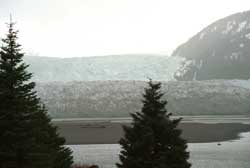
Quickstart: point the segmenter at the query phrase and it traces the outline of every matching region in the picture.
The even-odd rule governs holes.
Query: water
[[[181,117],[183,118],[182,122],[192,122],[213,123],[239,123],[250,124],[250,115],[208,115],[209,116],[205,115],[199,116],[201,115],[197,116],[173,116],[173,118],[177,118]],[[132,120],[132,118],[128,117],[124,117],[118,118],[119,117],[115,118],[74,118],[56,119],[51,120],[54,122],[96,122],[100,122],[125,123],[130,123]]]
[[[216,143],[190,143],[188,149],[190,152],[190,161],[192,164],[192,168],[250,168],[250,132],[246,133],[242,133],[240,134],[242,138],[238,140],[222,142],[220,146]],[[68,145],[73,150],[73,154],[75,163],[86,164],[96,164],[103,168],[115,168],[115,163],[119,161],[118,156],[121,147],[117,144],[103,144],[101,145]]]

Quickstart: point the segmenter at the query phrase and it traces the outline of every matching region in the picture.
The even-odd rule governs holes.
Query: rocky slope
[[[217,21],[208,26],[185,43],[180,46],[173,52],[172,56],[178,56],[186,58],[186,60],[183,64],[183,66],[176,74],[176,78],[180,80],[198,80],[221,79],[249,79],[250,77],[250,11],[245,11],[247,12],[237,13]]]

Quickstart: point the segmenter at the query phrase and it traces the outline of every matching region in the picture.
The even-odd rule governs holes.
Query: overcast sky
[[[138,53],[153,53],[170,55],[173,50],[179,45],[198,32],[203,28],[213,22],[228,15],[250,9],[250,0],[0,0],[0,34],[2,38],[6,30],[4,22],[8,22],[10,13],[12,13],[14,21],[17,21],[16,28],[20,30],[19,36],[20,38],[19,42],[23,45],[24,51],[29,54],[42,56],[65,57],[94,56],[115,54]]]

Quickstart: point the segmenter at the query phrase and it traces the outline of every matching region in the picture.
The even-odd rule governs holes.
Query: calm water
[[[223,142],[218,147],[217,143],[189,143],[189,150],[191,155],[190,160],[192,164],[192,168],[250,168],[250,132],[240,134],[242,138],[238,140]],[[74,160],[76,163],[87,164],[96,164],[103,168],[111,168],[115,167],[115,163],[119,161],[118,156],[121,147],[117,144],[112,144],[110,145],[70,145],[69,147],[73,150]]]
[[[211,115],[205,116],[207,115],[204,115],[200,116],[173,116],[173,118],[177,118],[181,117],[183,118],[182,122],[193,122],[212,123],[241,123],[250,124],[250,115],[231,115],[233,116],[227,115]],[[124,123],[128,122],[128,123],[132,121],[132,119],[128,117],[123,117],[121,118],[76,118],[58,119],[54,119],[51,121],[56,122],[74,122],[78,121],[83,122],[94,122],[92,121],[98,122],[96,121],[105,122],[118,122]]]

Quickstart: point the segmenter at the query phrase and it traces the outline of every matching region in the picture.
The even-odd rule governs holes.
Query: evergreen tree
[[[49,117],[45,109],[44,105],[42,105],[34,90],[35,84],[34,82],[29,82],[32,76],[27,70],[28,65],[25,64],[22,59],[24,55],[21,51],[21,45],[17,43],[17,35],[18,31],[13,30],[14,23],[10,22],[8,25],[8,30],[7,37],[2,40],[2,44],[0,52],[0,168],[5,167],[28,168],[69,168],[72,163],[71,151],[67,148],[63,146],[65,142],[64,138],[59,137],[56,127],[52,125]]]
[[[188,168],[192,166],[187,160],[189,157],[189,152],[186,151],[187,147],[186,141],[180,137],[181,133],[181,130],[177,128],[178,125],[181,119],[170,119],[171,113],[168,113],[165,107],[167,101],[160,100],[164,94],[160,92],[161,83],[154,83],[150,80],[148,83],[149,87],[145,88],[145,92],[143,95],[144,99],[142,100],[143,104],[142,111],[131,114],[133,120],[131,126],[124,126],[125,137],[121,139],[119,143],[122,147],[122,151],[120,153],[120,163],[116,164],[118,168]]]

